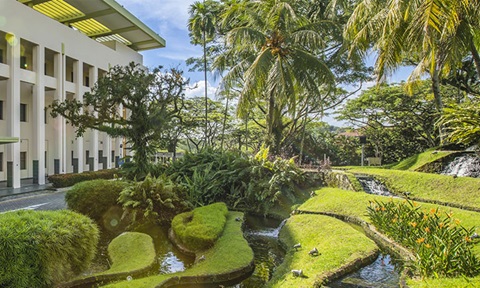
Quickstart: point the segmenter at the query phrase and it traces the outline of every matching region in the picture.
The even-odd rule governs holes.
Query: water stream
[[[440,174],[455,176],[464,177],[469,177],[480,178],[480,157],[478,157],[474,154],[466,154],[457,157],[446,166]]]
[[[363,188],[366,193],[385,196],[395,196],[387,189],[388,188],[384,185],[379,181],[371,177],[360,176],[356,176]]]

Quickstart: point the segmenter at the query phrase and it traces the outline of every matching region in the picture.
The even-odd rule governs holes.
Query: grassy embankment
[[[470,207],[480,210],[480,179],[467,177],[456,177],[444,175],[426,173],[395,170],[356,167],[348,170],[347,172],[355,174],[364,174],[373,176],[385,183],[388,188],[395,193],[400,195],[408,191],[408,196],[414,199],[422,199],[428,201],[439,201],[443,203],[450,203],[459,207]]]
[[[284,261],[275,271],[272,280],[268,283],[268,287],[315,287],[322,284],[324,279],[342,267],[341,270],[346,269],[345,265],[350,264],[350,269],[358,269],[361,261],[367,258],[375,258],[378,252],[378,249],[374,242],[350,225],[334,218],[320,215],[294,215],[288,219],[280,234],[280,239],[288,248]],[[296,277],[290,271],[293,269],[297,270],[301,269],[304,277]],[[317,256],[309,255],[309,251],[315,247],[321,253]],[[297,243],[301,243],[302,248],[297,250],[292,247]],[[338,243],[342,243],[341,247]]]
[[[302,211],[334,213],[358,218],[368,222],[369,220],[366,214],[366,208],[369,204],[369,201],[377,200],[380,201],[405,201],[401,199],[355,192],[332,188],[324,188],[317,191],[317,196],[310,199],[297,209]],[[473,278],[457,278],[425,279],[409,279],[407,284],[411,287],[477,287],[480,282],[480,275]],[[439,207],[439,212],[453,213],[453,217],[460,220],[461,225],[467,227],[477,227],[477,232],[480,232],[480,213],[449,207],[426,203],[418,203],[422,209],[428,210]],[[474,245],[473,250],[476,256],[480,258],[480,243],[478,242]]]

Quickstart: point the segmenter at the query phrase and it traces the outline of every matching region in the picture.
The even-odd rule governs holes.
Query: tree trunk
[[[444,108],[440,90],[440,71],[439,67],[440,65],[441,64],[437,63],[432,75],[432,89],[434,97],[434,103],[436,108],[439,113],[443,113],[443,108]],[[439,131],[440,143],[443,143],[444,138],[445,138],[443,125],[439,126]]]
[[[480,77],[480,56],[477,50],[473,41],[473,39],[471,39],[470,42],[470,50],[472,54],[472,57],[474,61],[477,73],[477,76]]]
[[[227,95],[226,104],[224,116],[223,122],[222,133],[221,146],[221,150],[223,150],[223,147],[225,135],[225,129],[227,117],[228,110],[229,104],[229,98],[227,93]]]

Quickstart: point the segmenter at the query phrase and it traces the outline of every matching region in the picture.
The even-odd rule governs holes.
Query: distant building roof
[[[342,132],[337,134],[337,136],[353,137],[357,137],[362,136],[364,135],[357,131],[349,131],[347,132]]]
[[[113,0],[16,0],[57,21],[81,32],[87,36],[99,42],[105,42],[115,40],[124,44],[136,51],[140,51],[165,47],[166,43],[164,39],[157,34],[122,6]]]

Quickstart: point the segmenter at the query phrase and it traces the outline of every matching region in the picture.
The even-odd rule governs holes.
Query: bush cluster
[[[0,214],[0,287],[15,287],[19,288],[42,287],[52,287],[56,284],[70,279],[88,268],[95,255],[99,236],[98,228],[89,218],[71,211],[64,210],[60,211],[17,211]]]
[[[86,181],[76,184],[66,192],[65,201],[70,209],[90,217],[103,227],[110,229],[110,228],[115,229],[120,222],[123,211],[121,205],[116,203],[121,191],[129,185],[128,182],[117,180],[110,180],[98,179],[96,180]]]
[[[170,223],[174,216],[182,212],[193,209],[191,203],[185,200],[186,196],[183,188],[173,182],[165,176],[157,178],[148,175],[143,181],[134,183],[123,189],[119,196],[118,201],[123,207],[126,214],[130,214],[133,222],[148,221],[156,221]]]
[[[401,202],[385,202],[371,201],[368,210],[368,214],[374,225],[381,231],[412,250],[418,259],[413,265],[422,276],[427,277],[432,275],[450,277],[464,276],[471,277],[480,273],[480,262],[475,256],[471,249],[473,228],[467,229],[460,225],[460,220],[454,218],[452,213],[441,212],[438,208],[424,212],[416,202],[407,201]]]
[[[188,200],[196,206],[202,206],[217,202],[225,202],[229,207],[240,208],[257,212],[265,212],[274,205],[275,201],[281,196],[287,197],[291,200],[295,201],[295,189],[304,179],[303,173],[296,166],[293,159],[287,160],[279,158],[270,159],[267,149],[261,149],[255,156],[247,156],[239,152],[207,150],[195,154],[187,153],[183,158],[173,162],[168,167],[164,169],[164,173],[173,180],[186,188]]]
[[[48,177],[48,181],[53,184],[53,187],[60,188],[65,187],[69,187],[74,185],[77,183],[84,181],[98,179],[114,179],[115,175],[119,173],[119,169],[104,169],[106,170],[93,171],[89,171],[81,173],[77,173],[59,174],[51,175]]]
[[[225,203],[215,203],[210,205],[197,208],[192,211],[179,214],[172,220],[172,229],[177,237],[188,250],[195,251],[202,251],[212,246],[221,235],[226,222],[228,211]]]

